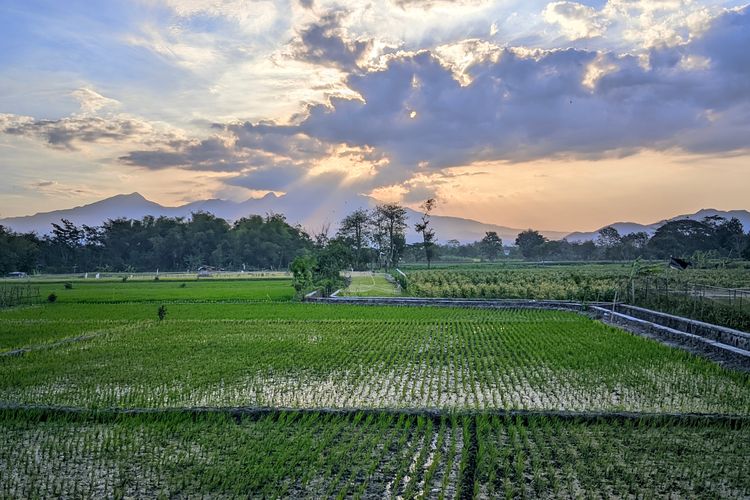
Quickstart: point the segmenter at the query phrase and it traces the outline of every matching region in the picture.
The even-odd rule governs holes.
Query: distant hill
[[[608,225],[617,229],[622,236],[637,232],[645,232],[651,237],[657,229],[668,222],[678,220],[687,219],[699,221],[711,216],[719,216],[728,219],[735,217],[742,223],[746,232],[750,230],[750,212],[746,210],[738,210],[724,211],[713,209],[702,209],[695,213],[679,215],[675,217],[650,224],[642,224],[630,222],[619,222]],[[599,230],[591,232],[576,232],[568,234],[565,238],[570,242],[580,242],[596,240]]]
[[[36,232],[40,234],[50,233],[52,222],[58,223],[63,217],[79,225],[97,226],[109,219],[123,218],[139,219],[147,215],[175,217],[189,217],[192,212],[205,211],[230,221],[254,214],[279,213],[284,214],[289,222],[301,225],[313,233],[327,225],[331,225],[331,233],[335,232],[335,225],[342,217],[358,208],[373,208],[377,202],[369,197],[358,195],[326,200],[316,206],[304,199],[295,199],[292,195],[277,196],[269,194],[262,198],[255,198],[240,202],[216,199],[198,201],[175,207],[167,207],[148,200],[138,193],[115,196],[83,206],[25,216],[0,219],[0,224],[18,232]],[[433,215],[431,221],[441,243],[453,239],[466,243],[479,240],[489,231],[495,231],[506,244],[510,244],[523,229],[501,226],[457,217]],[[407,208],[408,223],[407,242],[419,241],[420,237],[412,228],[421,215],[417,212]],[[566,233],[555,231],[540,231],[552,240],[562,238]]]

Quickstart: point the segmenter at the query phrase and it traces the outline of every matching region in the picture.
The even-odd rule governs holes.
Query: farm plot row
[[[491,266],[481,268],[420,270],[409,271],[407,276],[407,294],[415,296],[434,297],[489,298],[515,298],[596,301],[611,301],[619,291],[621,295],[633,269],[630,264],[611,264],[605,265],[555,266],[542,268]],[[668,279],[674,289],[682,287],[687,283],[736,288],[750,287],[750,269],[690,269],[681,273],[657,266],[646,275],[658,275],[662,279]]]
[[[359,320],[418,321],[486,321],[510,323],[525,322],[535,322],[552,319],[556,321],[579,321],[577,316],[555,311],[545,311],[541,317],[539,311],[530,309],[514,310],[502,309],[377,306],[312,303],[257,303],[166,303],[167,318],[171,320],[253,320],[346,322]],[[134,321],[156,319],[158,304],[119,303],[115,304],[48,304],[0,310],[0,321],[47,322],[51,324],[61,321],[111,321],[115,320]]]
[[[569,270],[557,269],[501,269],[412,271],[407,274],[407,293],[412,296],[433,297],[487,298],[513,298],[563,300],[608,301],[613,299],[623,279],[627,278],[629,270],[620,266],[604,271]]]
[[[46,300],[49,295],[55,293],[57,302],[67,303],[86,302],[99,303],[103,302],[176,301],[210,302],[215,301],[284,301],[291,300],[294,294],[294,290],[289,279],[259,279],[255,280],[223,280],[185,281],[181,282],[171,281],[101,281],[47,282],[31,285],[38,286],[42,300]]]
[[[414,416],[375,414],[334,415],[277,413],[261,417],[232,419],[224,415],[63,415],[0,411],[0,497],[184,497],[211,496],[340,498],[350,496],[372,498],[539,497],[569,498],[594,497],[704,497],[743,498],[750,494],[750,481],[745,468],[750,455],[750,435],[746,427],[707,422],[696,425],[661,420],[580,422],[536,417],[521,420],[487,416],[432,419]]]
[[[590,411],[682,412],[750,414],[750,375],[726,370],[704,360],[571,313],[548,311],[501,311],[493,322],[488,315],[477,320],[457,319],[455,309],[430,309],[433,320],[404,320],[347,319],[356,312],[385,313],[380,307],[339,307],[325,320],[167,320],[159,324],[148,322],[127,331],[116,331],[88,340],[0,360],[0,402],[88,407],[129,407],[257,406],[305,408],[363,408],[520,409]],[[289,318],[306,309],[277,304],[276,317]],[[346,320],[337,320],[335,312],[339,310]],[[403,315],[420,309],[402,308]]]

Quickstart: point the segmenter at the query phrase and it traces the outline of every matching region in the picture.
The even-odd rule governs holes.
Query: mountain
[[[0,224],[18,232],[34,232],[45,234],[51,232],[51,223],[58,223],[63,217],[78,225],[98,226],[108,219],[125,218],[139,219],[147,215],[175,217],[189,217],[192,212],[205,211],[230,221],[253,214],[280,213],[285,215],[290,223],[298,223],[314,234],[329,225],[331,232],[335,231],[335,224],[346,215],[359,208],[370,209],[378,203],[375,199],[360,195],[343,195],[339,198],[289,195],[275,196],[272,192],[261,198],[252,198],[243,202],[215,199],[198,201],[175,207],[167,207],[148,200],[137,192],[125,195],[119,195],[86,205],[68,209],[39,213],[34,215],[0,219]],[[431,221],[440,241],[445,242],[452,239],[465,243],[479,240],[489,231],[495,231],[505,243],[512,243],[521,229],[495,225],[457,217],[433,215]],[[422,214],[407,208],[408,227],[406,236],[408,242],[420,241],[420,236],[413,229]],[[552,240],[562,238],[566,233],[552,231],[540,231]],[[320,198],[321,202],[312,203],[307,200]]]
[[[717,216],[729,219],[733,217],[737,218],[743,225],[743,227],[746,232],[750,230],[750,212],[746,210],[738,210],[724,211],[713,209],[703,209],[691,214],[685,214],[650,224],[642,224],[630,222],[619,222],[608,225],[617,229],[622,236],[637,232],[645,232],[651,237],[657,229],[668,222],[686,219],[700,221],[707,217]],[[597,240],[599,230],[591,232],[576,232],[568,234],[565,238],[570,242],[580,242]]]

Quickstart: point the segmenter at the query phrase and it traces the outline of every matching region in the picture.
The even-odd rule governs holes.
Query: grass
[[[359,272],[353,272],[348,274],[351,279],[351,284],[339,295],[344,296],[358,296],[381,297],[397,296],[401,294],[393,282],[387,280],[385,273]]]

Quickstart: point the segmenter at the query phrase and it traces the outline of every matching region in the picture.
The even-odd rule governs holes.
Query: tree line
[[[141,219],[121,218],[107,221],[101,226],[78,226],[65,219],[52,225],[52,233],[41,236],[34,233],[18,234],[0,226],[0,275],[15,271],[59,273],[91,272],[194,271],[203,266],[232,270],[287,269],[298,256],[307,259],[305,267],[315,279],[337,281],[339,270],[391,269],[401,261],[430,263],[435,260],[479,260],[494,261],[505,257],[535,260],[626,260],[638,258],[750,258],[750,234],[744,234],[742,224],[735,218],[709,217],[701,221],[678,220],[665,223],[650,237],[645,233],[620,234],[613,226],[601,229],[595,241],[575,242],[549,240],[537,231],[531,229],[521,232],[512,244],[506,246],[496,232],[487,232],[480,241],[464,244],[454,240],[439,245],[430,218],[436,200],[429,199],[422,204],[422,215],[414,226],[423,241],[406,245],[407,218],[405,207],[395,203],[381,204],[370,210],[357,209],[341,220],[336,233],[331,236],[326,229],[310,236],[300,225],[290,225],[282,214],[243,217],[232,224],[209,213],[196,212],[189,219],[147,216]]]
[[[464,244],[456,240],[448,240],[445,244],[434,245],[432,257],[446,261],[493,261],[503,258],[532,260],[583,261],[651,259],[667,259],[671,257],[678,257],[699,263],[704,260],[723,258],[735,259],[740,258],[750,260],[750,233],[744,234],[742,223],[736,218],[727,219],[719,216],[712,216],[699,221],[686,219],[667,222],[656,230],[652,237],[644,231],[621,235],[615,227],[609,226],[601,229],[595,239],[581,242],[570,242],[566,239],[550,240],[538,231],[531,229],[519,233],[511,245],[505,245],[495,232],[487,232],[482,240]],[[404,261],[412,262],[424,261],[424,252],[420,244],[406,246],[403,252]]]

